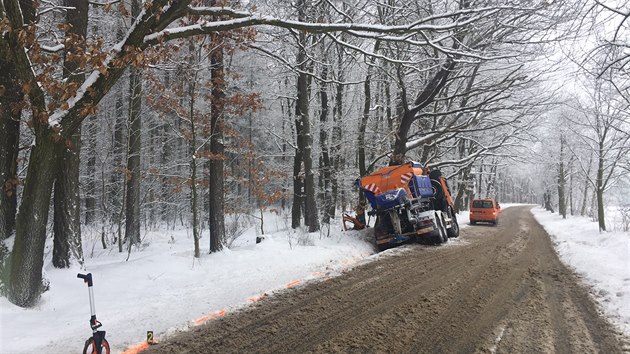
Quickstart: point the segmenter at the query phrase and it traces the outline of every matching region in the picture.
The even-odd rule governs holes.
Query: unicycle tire
[[[94,338],[90,337],[85,343],[83,354],[110,354],[110,348],[109,344],[106,339],[103,338],[101,345],[101,349],[100,353],[98,352]]]

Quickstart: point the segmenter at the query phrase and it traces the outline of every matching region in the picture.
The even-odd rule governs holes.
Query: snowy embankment
[[[598,223],[592,221],[587,218],[567,215],[566,221],[558,213],[553,214],[538,207],[531,210],[537,220],[551,236],[555,248],[563,262],[574,269],[592,288],[592,295],[601,306],[606,316],[621,330],[630,337],[630,232],[622,232],[613,214],[615,210],[611,209],[607,211],[611,216],[608,228],[614,231],[599,233]]]
[[[193,242],[190,230],[148,232],[143,237],[142,249],[132,251],[127,262],[127,252],[118,253],[117,249],[102,250],[97,232],[92,236],[88,230],[84,231],[85,271],[78,268],[62,270],[54,269],[47,258],[46,276],[50,283],[50,290],[44,293],[40,302],[34,309],[23,309],[10,304],[6,298],[0,297],[0,353],[31,353],[43,350],[55,353],[81,352],[84,342],[91,334],[88,322],[90,315],[87,285],[75,277],[79,271],[93,273],[96,312],[114,352],[119,353],[145,340],[147,330],[154,331],[157,339],[165,333],[187,328],[255,301],[263,295],[314,280],[337,275],[358,263],[375,252],[370,240],[370,230],[341,232],[339,224],[331,226],[330,237],[291,230],[284,218],[274,215],[265,215],[266,238],[259,244],[255,243],[259,225],[252,226],[236,240],[231,248],[215,254],[208,254],[208,236],[201,239],[202,257],[196,261],[193,257]],[[48,245],[47,251],[49,259],[52,245]]]

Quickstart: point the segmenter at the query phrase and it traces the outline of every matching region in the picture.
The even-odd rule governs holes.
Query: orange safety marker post
[[[289,288],[299,284],[303,281],[300,280],[297,280],[293,281],[287,284],[286,287]]]
[[[216,312],[215,313],[203,316],[193,321],[194,324],[198,326],[206,322],[211,319],[217,318],[225,315],[226,313],[226,311],[225,310],[221,310]]]

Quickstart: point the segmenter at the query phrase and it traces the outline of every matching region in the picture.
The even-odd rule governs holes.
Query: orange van
[[[497,225],[499,220],[499,214],[501,209],[499,203],[492,199],[476,199],[471,202],[470,213],[470,224],[474,225],[478,222],[488,222]]]

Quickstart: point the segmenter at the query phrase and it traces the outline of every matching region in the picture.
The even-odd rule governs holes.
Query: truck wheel
[[[435,245],[444,243],[448,241],[448,235],[447,235],[445,226],[441,216],[436,212],[435,216],[436,218],[436,223],[432,238]]]
[[[440,219],[436,212],[436,218],[435,222],[434,229],[431,236],[431,242],[435,245],[441,244],[442,242],[442,229]]]
[[[442,217],[440,220],[441,221],[442,231],[442,243],[447,243],[449,239],[448,233],[448,229],[446,228],[446,224]]]
[[[456,217],[451,208],[449,208],[448,211],[449,216],[451,219],[451,227],[448,231],[448,237],[451,238],[457,238],[459,235],[459,228],[458,223]]]

